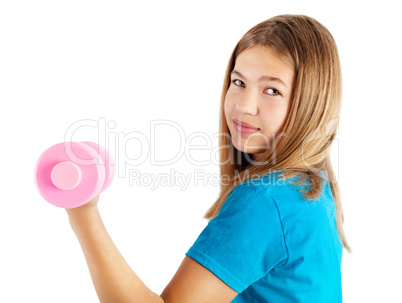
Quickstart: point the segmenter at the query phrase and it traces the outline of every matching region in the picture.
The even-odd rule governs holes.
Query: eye
[[[280,95],[280,92],[277,90],[273,88],[269,88],[266,90],[269,95],[274,95],[272,96],[279,95]]]
[[[245,87],[244,81],[243,83],[241,80],[237,79],[233,80],[232,82],[237,86]]]

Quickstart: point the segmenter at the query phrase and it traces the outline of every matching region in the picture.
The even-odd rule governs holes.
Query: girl
[[[339,191],[329,157],[327,153],[336,135],[341,95],[341,71],[336,45],[329,31],[313,18],[300,15],[282,15],[267,20],[250,29],[237,44],[228,63],[221,100],[220,121],[220,152],[221,194],[205,216],[210,221],[189,250],[177,272],[160,296],[149,290],[124,260],[110,238],[102,222],[97,206],[99,196],[84,206],[67,210],[71,226],[81,245],[99,298],[101,302],[278,302],[342,302],[341,279],[341,263],[343,246],[350,252],[342,227],[343,217]]]

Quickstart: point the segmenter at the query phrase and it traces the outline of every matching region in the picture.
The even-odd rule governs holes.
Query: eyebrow
[[[277,82],[283,85],[288,88],[288,87],[284,81],[279,78],[266,75],[259,77],[258,81],[262,82],[263,81],[272,81]],[[231,74],[235,74],[244,79],[247,80],[245,76],[244,76],[239,72],[237,70],[233,70],[231,73]]]

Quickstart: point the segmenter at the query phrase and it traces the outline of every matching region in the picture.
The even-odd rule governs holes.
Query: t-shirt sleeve
[[[255,185],[244,183],[234,188],[222,207],[218,215],[209,222],[186,254],[209,270],[234,290],[239,293],[255,282],[263,277],[276,266],[283,264],[287,261],[287,254],[280,217],[276,204],[265,190]]]

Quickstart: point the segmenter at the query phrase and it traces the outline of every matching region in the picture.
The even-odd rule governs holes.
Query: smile
[[[239,124],[242,123],[237,121],[239,120],[233,120],[235,130],[240,133],[247,134],[251,134],[259,131],[259,128],[255,128],[247,126],[243,125],[245,124]]]

